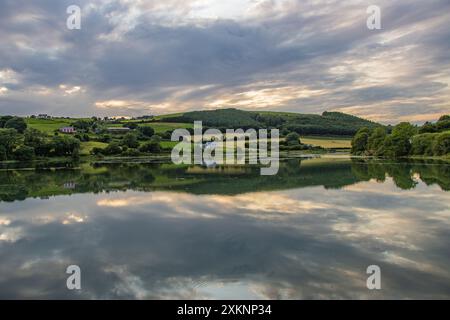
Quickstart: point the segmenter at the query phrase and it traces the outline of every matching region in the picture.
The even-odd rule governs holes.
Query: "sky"
[[[341,111],[384,123],[407,121],[418,123],[437,120],[441,114],[450,114],[450,0],[348,0],[166,0],[162,1],[124,0],[0,0],[0,114],[28,115],[45,113],[56,116],[136,116],[224,108],[267,111],[286,111],[304,113],[321,113],[325,111]],[[367,7],[377,5],[381,10],[381,30],[370,30],[367,26]],[[81,30],[67,29],[68,8],[71,4],[81,7]]]

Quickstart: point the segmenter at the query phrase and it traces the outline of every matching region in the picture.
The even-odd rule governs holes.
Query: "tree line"
[[[91,154],[99,156],[107,155],[138,156],[142,154],[161,152],[161,137],[156,136],[153,128],[145,126],[133,128],[133,131],[121,136],[116,136],[108,135],[103,122],[97,119],[85,120],[77,120],[71,124],[78,130],[75,135],[60,134],[56,131],[52,135],[36,129],[28,127],[26,122],[23,118],[10,116],[0,116],[0,161],[7,161],[11,160],[22,161],[29,161],[36,158],[59,157],[67,157],[78,158],[80,154],[81,142],[94,141],[109,143],[105,148],[93,148]]]
[[[435,123],[426,122],[422,127],[413,125],[407,122],[403,122],[392,128],[391,133],[386,127],[377,127],[372,129],[366,128],[361,128],[352,139],[352,154],[357,155],[396,158],[412,156],[445,156],[450,154],[450,115],[444,115]]]
[[[61,135],[50,136],[38,130],[32,128],[28,128],[24,119],[18,117],[4,116],[0,118],[0,161],[12,160],[25,161],[33,160],[36,156],[41,157],[68,156],[77,157],[80,149],[80,140],[71,136]]]
[[[195,121],[202,121],[205,127],[210,127],[217,128],[223,131],[226,129],[236,129],[241,128],[245,130],[251,128],[258,129],[263,128],[267,129],[278,128],[284,137],[292,132],[302,135],[329,135],[352,136],[362,127],[374,128],[381,125],[358,117],[338,112],[324,112],[322,115],[275,112],[253,112],[234,109],[218,109],[220,110],[197,111],[187,112],[182,114],[169,116],[165,117],[163,116],[157,121],[179,123],[192,123]]]

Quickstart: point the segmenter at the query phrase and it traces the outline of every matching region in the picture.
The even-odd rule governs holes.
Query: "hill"
[[[219,109],[221,110],[199,111],[188,112],[180,114],[159,116],[156,121],[176,123],[191,123],[195,121],[202,121],[204,126],[220,128],[244,128],[278,128],[282,131],[296,132],[302,135],[326,135],[349,136],[354,135],[360,128],[364,127],[373,128],[381,125],[358,117],[338,112],[325,112],[321,115],[309,114],[303,114],[283,112],[268,112],[246,111],[235,109]]]

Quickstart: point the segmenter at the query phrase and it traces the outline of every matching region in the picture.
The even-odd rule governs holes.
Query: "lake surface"
[[[260,176],[257,167],[227,167],[211,168],[180,166],[161,163],[104,163],[58,164],[59,169],[48,170],[45,165],[25,169],[3,168],[0,172],[0,298],[5,299],[108,299],[365,299],[450,298],[450,167],[448,163],[416,161],[403,162],[322,158],[309,160],[290,159],[282,162],[279,175],[271,177]],[[77,264],[82,269],[82,291],[69,291],[66,286],[66,267]],[[368,265],[379,265],[382,276],[382,290],[369,291],[366,286]]]

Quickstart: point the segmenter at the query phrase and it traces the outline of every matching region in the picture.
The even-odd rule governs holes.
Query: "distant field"
[[[154,118],[155,120],[159,120],[164,119],[177,117],[181,116],[185,113],[174,113],[172,114],[156,116]]]
[[[351,148],[351,140],[350,138],[319,136],[305,136],[300,138],[302,143],[329,149],[332,148]],[[72,125],[70,124],[78,119],[39,119],[25,118],[26,121],[29,127],[51,134],[56,130],[62,127]],[[150,123],[139,123],[138,126],[149,126],[153,128],[156,133],[162,133],[166,131],[171,131],[180,128],[193,128],[193,123],[182,123],[160,122],[152,122]],[[98,147],[103,148],[107,145],[99,142],[82,142],[81,154],[89,154],[94,147]],[[165,142],[161,143],[163,148],[173,147],[176,143]],[[124,124],[110,124],[109,127],[122,127]]]
[[[175,147],[179,142],[165,141],[161,141],[161,143],[160,143],[162,148],[166,149]]]
[[[94,141],[90,141],[88,142],[82,142],[81,145],[80,155],[89,155],[93,148],[97,147],[100,148],[104,148],[109,145],[106,143],[98,142]]]
[[[175,123],[155,122],[153,123],[137,123],[139,127],[140,126],[147,126],[152,127],[155,131],[155,133],[162,133],[166,131],[182,128],[193,128],[193,124],[189,123]],[[123,127],[123,124],[111,124],[107,126],[110,127]]]
[[[148,123],[140,124],[140,126],[148,126],[152,127],[155,131],[157,133],[162,133],[166,131],[182,128],[193,128],[193,124],[191,123],[168,123],[160,122],[157,122],[153,123]]]
[[[169,130],[172,130],[180,128],[193,128],[193,124],[187,123],[172,123],[157,122],[153,123],[137,123],[139,127],[140,126],[147,126],[152,127],[155,131],[155,133],[162,133]],[[120,124],[110,124],[106,126],[108,127],[123,127],[123,124],[118,123]]]
[[[351,148],[351,140],[350,138],[328,137],[301,137],[301,142],[304,144],[309,144],[311,145],[329,149],[334,148]]]
[[[327,137],[302,137],[300,141],[304,144],[309,144],[315,146],[317,146],[328,149],[339,148],[351,148],[351,138]],[[162,147],[167,148],[176,146],[175,145],[179,142],[162,141]]]
[[[55,129],[56,130],[60,128],[65,126],[69,126],[74,120],[75,119],[38,119],[26,118],[25,120],[28,126],[35,129],[48,133],[53,133]]]

